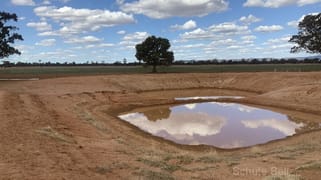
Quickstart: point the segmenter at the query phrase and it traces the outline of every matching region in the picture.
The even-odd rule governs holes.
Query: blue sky
[[[222,59],[264,58],[300,57],[308,55],[304,53],[292,54],[288,53],[293,44],[288,43],[289,38],[297,32],[297,24],[305,15],[320,12],[321,6],[321,0],[212,0],[72,0],[0,0],[0,10],[18,14],[19,20],[15,25],[20,28],[18,32],[23,35],[25,40],[14,44],[23,54],[19,56],[10,56],[8,60],[26,62],[48,62],[84,62],[88,61],[109,62],[121,61],[125,58],[130,62],[135,61],[135,45],[151,35],[160,36],[170,40],[176,60],[200,60],[217,58]]]

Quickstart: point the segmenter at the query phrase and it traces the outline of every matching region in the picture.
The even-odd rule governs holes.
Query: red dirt
[[[239,99],[234,101],[264,107],[285,113],[308,123],[321,123],[321,72],[313,73],[233,73],[211,74],[168,74],[85,76],[13,82],[7,81],[0,81],[0,179],[163,179],[234,179],[291,178],[318,179],[321,175],[321,131],[315,131],[294,136],[286,139],[252,147],[234,150],[222,150],[207,146],[187,146],[179,145],[151,136],[120,120],[116,117],[117,113],[129,110],[133,107],[175,103],[173,98],[178,96],[235,95],[247,96],[245,99]]]

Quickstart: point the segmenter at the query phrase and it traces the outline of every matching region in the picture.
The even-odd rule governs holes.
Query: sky
[[[303,52],[294,54],[290,54],[290,48],[295,45],[288,42],[291,36],[298,33],[297,24],[306,15],[320,12],[321,6],[321,0],[0,0],[0,11],[4,11],[17,14],[19,19],[17,23],[9,22],[19,28],[18,32],[23,36],[24,41],[18,41],[13,45],[23,53],[19,56],[13,55],[6,59],[15,62],[69,62],[83,63],[89,61],[111,63],[117,61],[122,61],[125,57],[129,63],[136,61],[135,54],[135,45],[144,41],[147,37],[152,35],[169,39],[176,60],[236,59],[249,58],[277,58],[300,57],[311,55]]]

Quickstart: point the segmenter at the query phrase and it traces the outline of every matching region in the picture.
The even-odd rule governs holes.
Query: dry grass
[[[174,179],[171,175],[171,174],[166,173],[162,172],[147,170],[141,170],[138,172],[134,172],[133,175],[138,176],[138,179],[143,180],[170,180],[174,180]]]
[[[60,133],[56,131],[52,128],[49,126],[36,130],[37,133],[43,134],[55,139],[61,141],[69,143],[75,143],[75,142],[72,138]]]
[[[317,160],[319,161],[315,161],[309,162],[300,166],[296,168],[297,172],[299,170],[316,170],[321,171],[321,160]]]
[[[77,114],[79,118],[90,124],[100,130],[104,131],[108,131],[107,127],[106,127],[105,123],[102,122],[95,119],[94,117],[90,112],[86,111],[84,107],[80,107],[76,106],[74,109],[75,113]]]
[[[274,175],[268,176],[262,179],[265,180],[303,180],[303,178],[299,175],[295,175],[289,174],[291,175],[279,175],[281,176],[277,175]]]

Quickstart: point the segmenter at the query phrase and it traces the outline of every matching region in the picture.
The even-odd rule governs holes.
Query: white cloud
[[[51,1],[58,1],[62,3],[66,3],[72,0],[43,0],[42,4],[44,5],[48,5],[52,4]]]
[[[256,108],[248,106],[240,105],[238,108],[239,111],[242,112],[250,113],[259,109]]]
[[[214,41],[209,45],[216,46],[230,46],[237,43],[235,40],[229,38],[227,39],[220,40]]]
[[[191,110],[195,109],[197,104],[193,103],[194,104],[187,104],[183,106],[186,107],[186,108]]]
[[[261,7],[274,8],[278,8],[284,6],[293,5],[302,6],[310,4],[313,4],[321,2],[321,0],[247,0],[243,5],[243,6],[248,7]]]
[[[190,44],[184,44],[180,45],[174,44],[171,49],[174,51],[176,57],[181,57],[181,56],[190,58],[195,55],[195,51],[197,51],[199,55],[200,53],[201,55],[200,50],[201,50],[208,45],[201,43],[192,43]],[[193,99],[197,97],[184,97],[182,98],[174,98],[177,99],[184,100]],[[187,108],[191,108],[191,110],[193,106],[196,107],[196,103],[195,105],[191,104],[187,104],[186,107]],[[187,58],[182,58],[185,59]]]
[[[241,49],[242,47],[243,46],[235,45],[230,45],[232,46],[228,46],[227,49],[235,49],[233,50],[237,49]]]
[[[18,49],[22,54],[29,54],[34,48],[34,46],[26,45],[15,45],[14,47]]]
[[[135,21],[132,15],[126,14],[122,12],[113,12],[106,10],[101,10],[97,9],[93,10],[89,9],[77,9],[70,7],[65,6],[60,8],[58,8],[51,6],[42,6],[34,9],[35,14],[42,18],[49,18],[60,24],[61,28],[58,30],[47,34],[65,35],[72,34],[76,34],[99,30],[105,27],[110,27],[118,25],[125,24],[134,23]]]
[[[190,20],[186,22],[182,25],[178,25],[178,24],[171,26],[171,29],[176,30],[186,30],[195,29],[197,27],[197,23],[195,21],[191,20]]]
[[[38,31],[50,31],[52,29],[51,25],[44,21],[40,22],[31,22],[27,23],[28,28],[29,27],[33,27],[34,28]]]
[[[247,26],[242,26],[238,25],[233,22],[226,22],[219,24],[215,24],[205,29],[199,28],[189,32],[186,32],[182,34],[180,34],[180,38],[184,41],[189,40],[212,40],[214,39],[219,40],[223,40],[235,35],[246,34],[250,33],[250,31]]]
[[[125,30],[121,30],[116,33],[122,35],[127,33],[126,32]]]
[[[122,39],[122,40],[119,44],[125,47],[126,48],[130,49],[134,48],[136,44],[140,43],[145,40],[149,35],[150,37],[150,34],[146,32],[137,32],[130,34],[126,34]]]
[[[269,39],[265,42],[262,44],[266,46],[266,54],[272,53],[270,54],[272,54],[276,52],[283,51],[289,51],[289,49],[294,45],[291,43],[287,41],[289,41],[291,37],[289,36],[284,36],[279,38]]]
[[[18,20],[21,21],[25,20],[27,18],[24,16],[20,17],[18,17]]]
[[[101,43],[103,44],[99,44],[98,47],[112,47],[116,45],[112,43]]]
[[[112,43],[99,43],[101,44],[94,43],[96,44],[89,44],[85,46],[84,47],[85,48],[87,49],[94,48],[104,48],[113,47],[116,45]],[[75,47],[75,49],[83,49],[83,47],[81,47],[82,46],[78,47]]]
[[[46,32],[42,32],[38,33],[38,36],[58,36],[63,35],[56,31],[44,31]]]
[[[281,43],[287,43],[290,39],[292,37],[288,36],[286,36],[284,37],[272,39],[266,40],[268,41],[265,43],[263,44],[268,45],[273,45]]]
[[[123,40],[128,41],[142,41],[148,37],[150,35],[146,32],[136,32],[132,34],[128,34],[123,37]]]
[[[22,6],[34,6],[35,4],[36,3],[32,0],[11,0],[11,3],[15,5]]]
[[[50,0],[45,0],[41,3],[44,5],[50,5],[51,4]]]
[[[283,30],[283,27],[279,25],[273,25],[269,26],[260,26],[256,28],[255,27],[255,31],[260,32],[274,32]]]
[[[41,46],[51,46],[55,45],[56,40],[54,39],[47,39],[43,40],[38,43],[36,43],[36,45]]]
[[[173,17],[177,16],[180,17],[203,16],[207,15],[214,12],[218,12],[225,11],[228,7],[228,2],[224,0],[200,0],[196,1],[188,0],[139,0],[132,2],[128,3],[124,3],[124,1],[119,1],[120,7],[123,11],[138,14],[143,14],[151,18],[159,19]]]
[[[309,4],[313,4],[321,2],[321,0],[298,0],[297,4],[300,6],[308,5]]]
[[[136,113],[121,115],[119,117],[124,120],[129,122],[146,131],[153,134],[158,134],[162,132],[166,132],[174,138],[178,140],[187,140],[190,142],[194,142],[198,136],[208,136],[218,134],[225,125],[227,120],[223,117],[217,116],[210,116],[209,114],[198,112],[197,113],[193,112],[180,112],[169,115],[171,116],[167,119],[163,119],[155,122],[147,119],[146,116],[140,113]]]
[[[247,25],[257,22],[260,22],[261,20],[261,19],[254,16],[254,15],[251,14],[247,16],[243,16],[238,20],[241,22]]]
[[[299,21],[295,20],[291,21],[286,24],[291,27],[296,28],[298,27]]]
[[[75,55],[74,51],[66,49],[54,49],[56,50],[49,51],[45,51],[38,54],[34,54],[32,55],[33,59],[41,59],[45,62],[48,57],[51,61],[62,62],[67,62],[67,61],[71,62],[70,59],[71,61],[70,57],[76,56]]]
[[[98,43],[102,41],[102,40],[96,37],[92,36],[85,36],[80,38],[78,37],[74,37],[69,39],[64,42],[66,43],[70,43],[77,44],[81,43],[82,44],[89,44]]]
[[[285,135],[288,136],[295,134],[295,130],[301,127],[303,127],[303,125],[302,123],[298,124],[294,122],[288,121],[282,121],[274,119],[264,119],[262,120],[245,120],[241,121],[242,123],[245,127],[254,129],[262,127],[267,127],[272,128],[281,132]]]
[[[291,49],[289,48],[293,47],[293,45],[289,43],[285,43],[283,44],[279,44],[270,46],[270,49],[275,50],[283,50],[283,51],[287,49]]]
[[[264,6],[264,2],[261,0],[248,0],[242,5],[246,7],[251,7]]]
[[[138,44],[132,41],[122,41],[118,43],[120,44],[118,45],[120,45],[126,49],[134,49],[136,44]]]
[[[257,37],[253,35],[248,35],[246,36],[242,36],[241,39],[245,41],[252,41],[256,39]]]
[[[188,44],[181,47],[185,49],[188,48],[192,49],[197,48],[204,47],[205,45],[201,43],[197,43],[199,44]]]
[[[116,3],[120,5],[124,3],[125,0],[116,0]]]
[[[300,22],[306,17],[304,16],[311,15],[316,15],[320,13],[308,13],[310,14],[302,15],[298,20],[294,20],[287,23],[287,25],[293,27],[294,28],[298,28],[299,22]]]
[[[252,35],[246,35],[248,36],[243,36],[239,38],[243,41],[240,43],[245,44],[253,44],[255,39],[258,38],[256,36]]]
[[[240,26],[232,22],[224,22],[226,23],[222,23],[217,25],[213,25],[209,27],[210,30],[216,33],[228,33],[237,34],[241,34],[245,32],[248,32],[248,26]]]
[[[196,29],[192,31],[183,33],[184,34],[180,34],[180,37],[183,39],[206,39],[213,38],[214,36],[211,32],[200,28],[199,28],[197,29]]]

